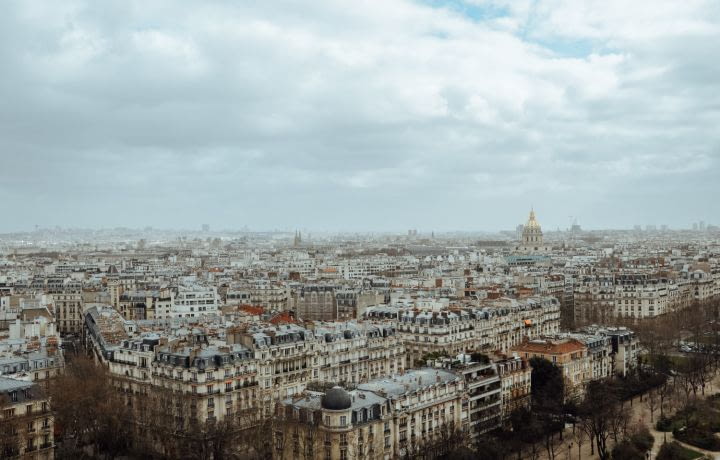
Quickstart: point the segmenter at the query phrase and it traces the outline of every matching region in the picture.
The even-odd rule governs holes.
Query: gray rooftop
[[[405,394],[414,392],[433,385],[446,383],[461,379],[456,374],[442,369],[425,368],[409,371],[402,375],[398,375],[388,378],[375,380],[362,384],[358,385],[358,389],[374,392],[379,392],[385,394],[392,399],[394,399]]]
[[[0,392],[6,393],[8,392],[25,389],[31,388],[34,384],[32,382],[3,377],[0,377]]]

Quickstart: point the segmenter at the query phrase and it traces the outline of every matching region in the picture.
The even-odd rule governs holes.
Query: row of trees
[[[579,402],[566,393],[562,370],[544,358],[533,358],[531,362],[532,368],[532,400],[530,408],[518,410],[511,414],[508,427],[481,438],[477,449],[480,460],[525,459],[537,459],[544,453],[547,458],[553,459],[573,448],[581,449],[589,444],[593,453],[603,460],[611,458],[634,459],[641,460],[652,444],[652,438],[648,433],[631,424],[631,405],[629,398],[640,392],[645,391],[652,385],[659,387],[664,384],[664,377],[651,369],[638,369],[637,373],[622,379],[618,378],[591,381],[585,389],[584,396]],[[566,424],[572,424],[571,436],[563,435]]]

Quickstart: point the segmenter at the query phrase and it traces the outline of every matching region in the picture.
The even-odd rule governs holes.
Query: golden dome
[[[533,209],[531,209],[528,220],[525,226],[525,228],[540,228],[540,225],[536,220],[535,214]]]

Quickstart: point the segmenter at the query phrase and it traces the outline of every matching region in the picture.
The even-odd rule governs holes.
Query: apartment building
[[[82,331],[83,313],[83,300],[81,290],[64,290],[61,292],[50,295],[53,303],[57,327],[59,332],[63,334],[78,334]]]
[[[708,272],[701,270],[682,273],[680,277],[673,278],[653,272],[624,272],[612,274],[590,275],[579,277],[574,286],[574,321],[576,325],[601,324],[610,324],[617,318],[627,318],[638,320],[654,317],[689,307],[694,302],[704,302],[717,297],[718,293],[714,277]]]
[[[612,338],[604,334],[580,333],[564,333],[557,336],[575,340],[585,345],[590,365],[590,380],[595,380],[608,378],[614,375],[615,371],[614,354],[612,344]]]
[[[614,327],[593,326],[585,328],[581,331],[596,336],[601,336],[609,338],[611,350],[610,353],[611,359],[612,373],[619,376],[625,376],[634,368],[638,365],[638,358],[640,350],[640,345],[637,337],[633,331],[625,327]]]
[[[614,316],[620,318],[634,318],[638,319],[649,318],[664,314],[674,308],[672,301],[676,296],[671,292],[679,289],[673,281],[664,277],[655,277],[648,274],[620,274],[615,276],[615,303]]]
[[[585,275],[577,279],[574,284],[574,322],[575,326],[587,324],[606,324],[614,318],[615,312],[615,289],[613,277],[609,275]]]
[[[502,420],[503,392],[501,378],[495,363],[491,362],[484,363],[471,361],[467,355],[461,355],[463,361],[451,364],[451,370],[462,377],[465,382],[466,396],[463,400],[463,412],[468,414],[463,427],[472,437],[480,435],[500,427]]]
[[[62,353],[58,351],[56,347],[49,348],[43,347],[30,351],[7,353],[0,352],[0,376],[15,378],[34,382],[41,386],[43,389],[47,389],[50,380],[63,372],[65,363]]]
[[[368,320],[389,322],[395,325],[404,342],[407,353],[409,365],[421,364],[426,355],[433,354],[455,355],[476,350],[491,350],[504,351],[528,338],[534,338],[558,333],[560,321],[560,303],[555,297],[531,297],[519,300],[506,298],[486,302],[482,308],[446,308],[438,310],[429,310],[383,306],[369,307],[363,316]]]
[[[356,319],[361,316],[367,307],[385,302],[385,295],[379,291],[355,289],[353,288],[341,287],[335,291],[335,296],[337,304],[337,311],[338,319],[343,320],[347,320]]]
[[[258,378],[261,394],[266,407],[270,408],[270,402],[280,400],[303,391],[309,383],[317,381],[356,384],[380,375],[401,372],[405,369],[405,350],[394,328],[383,325],[344,323],[317,323],[307,328],[292,324],[250,327],[243,330],[235,330],[228,333],[228,343],[241,343],[251,351],[258,363]]]
[[[0,457],[40,460],[50,460],[54,458],[54,419],[51,413],[48,399],[44,396],[37,385],[27,381],[0,377]]]
[[[686,282],[691,293],[693,300],[697,302],[704,302],[717,297],[720,296],[720,290],[716,281],[711,272],[697,269],[687,273]]]
[[[478,338],[474,329],[475,319],[471,312],[463,310],[451,310],[433,311],[425,310],[405,309],[398,312],[397,329],[406,347],[408,364],[412,366],[422,365],[424,357],[429,354],[446,354],[454,356],[461,353],[478,348]]]
[[[171,317],[191,318],[209,315],[217,315],[219,310],[220,302],[216,286],[203,286],[195,284],[189,285],[179,285],[176,293],[172,300],[171,312],[170,313]]]
[[[116,309],[122,314],[124,318],[129,320],[162,319],[168,318],[180,312],[179,306],[185,306],[180,303],[180,299],[176,304],[174,297],[174,293],[170,289],[159,290],[127,290],[122,292],[119,296]],[[193,293],[184,293],[183,295],[192,297],[183,299],[187,301],[194,299]],[[205,299],[201,297],[197,301]]]
[[[0,340],[0,375],[38,383],[42,389],[46,389],[50,380],[62,372],[65,364],[63,350],[60,346],[61,340],[57,332],[53,321],[44,317],[39,317],[31,321],[25,321],[17,320],[9,325],[8,336]]]
[[[486,301],[481,316],[488,322],[479,324],[478,330],[482,332],[482,347],[486,349],[504,352],[524,340],[553,334],[558,332],[560,324],[560,303],[555,297],[539,296],[519,300],[504,298]]]
[[[592,362],[585,344],[575,339],[570,338],[554,339],[548,339],[542,340],[538,339],[526,341],[519,345],[512,347],[511,351],[528,360],[537,357],[543,358],[551,362],[560,368],[565,382],[565,397],[571,399],[578,399],[583,395],[585,383],[592,379]]]
[[[302,285],[298,289],[293,291],[290,297],[289,308],[295,311],[296,317],[305,320],[319,320],[326,321],[333,320],[338,318],[338,308],[335,294],[336,286],[332,285]]]
[[[255,280],[249,287],[251,304],[264,307],[268,311],[283,311],[287,309],[290,297],[290,291],[288,287],[276,281],[262,280]]]
[[[231,417],[248,417],[243,421],[250,422],[258,416],[258,397],[257,362],[248,349],[240,345],[226,346],[208,345],[207,337],[197,331],[189,339],[168,341],[154,334],[125,341],[113,353],[108,363],[110,372],[116,383],[141,399],[153,390],[170,390],[174,396],[179,416],[186,417],[189,424],[219,421]]]
[[[529,408],[531,400],[531,374],[532,370],[527,359],[520,357],[517,353],[510,356],[501,356],[492,358],[500,377],[502,392],[502,413],[503,419],[507,419],[513,411],[523,408]]]
[[[306,458],[310,459],[323,458],[335,460],[358,458],[378,459],[397,458],[416,453],[451,431],[461,430],[468,415],[467,408],[463,411],[463,397],[466,393],[464,379],[455,373],[442,369],[420,369],[359,385],[356,390],[348,391],[336,386],[324,392],[306,392],[280,402],[276,408],[277,428],[273,436],[273,458],[278,459]]]
[[[403,372],[407,366],[402,339],[393,327],[383,325],[349,323],[330,323],[312,324],[308,326],[320,344],[318,360],[313,359],[313,379],[325,382],[332,382],[344,385],[353,385],[383,376]]]

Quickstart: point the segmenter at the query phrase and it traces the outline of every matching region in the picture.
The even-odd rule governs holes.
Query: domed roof
[[[351,396],[343,388],[336,386],[327,391],[322,398],[321,403],[323,409],[334,410],[342,410],[349,409],[352,403]]]
[[[540,228],[540,226],[536,219],[535,215],[534,210],[531,209],[530,213],[529,218],[524,228],[528,228],[532,229],[536,228]]]

